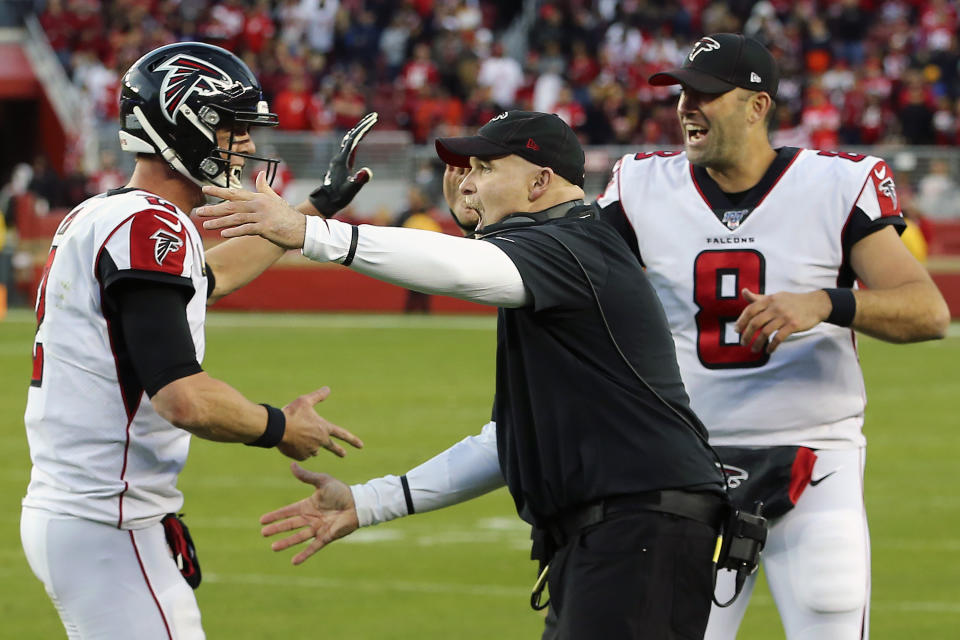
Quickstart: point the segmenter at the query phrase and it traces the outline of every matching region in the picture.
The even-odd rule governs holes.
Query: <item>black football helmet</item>
[[[232,53],[222,48],[204,43],[186,42],[160,47],[142,57],[123,75],[120,102],[121,129],[119,133],[122,150],[138,153],[158,154],[174,169],[198,185],[209,184],[215,186],[241,188],[242,165],[231,165],[230,159],[235,156],[266,163],[268,183],[272,183],[280,160],[231,151],[236,130],[245,126],[277,126],[279,116],[269,112],[258,81],[247,65]],[[226,127],[230,132],[229,144],[224,148],[218,146],[216,131]]]

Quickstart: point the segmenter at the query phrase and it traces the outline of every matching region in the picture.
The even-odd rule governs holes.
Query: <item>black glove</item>
[[[378,121],[378,112],[371,112],[364,116],[342,139],[340,150],[330,161],[322,185],[309,194],[309,202],[325,217],[332,217],[349,204],[364,184],[372,178],[372,171],[366,166],[351,176],[357,146],[362,138]]]

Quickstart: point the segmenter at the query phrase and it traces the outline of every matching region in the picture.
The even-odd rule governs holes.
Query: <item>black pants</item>
[[[709,526],[693,520],[656,512],[632,512],[617,514],[608,520],[584,529],[554,555],[548,575],[550,608],[543,640],[656,640],[703,639],[710,610],[712,594],[712,559],[717,533]]]

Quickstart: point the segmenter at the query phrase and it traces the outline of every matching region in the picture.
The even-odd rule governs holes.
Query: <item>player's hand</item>
[[[479,215],[476,211],[465,206],[465,198],[460,191],[460,185],[469,171],[467,168],[446,165],[442,182],[443,194],[454,220],[467,236],[474,233],[480,221]]]
[[[308,200],[323,217],[331,217],[349,204],[365,183],[371,179],[374,173],[366,166],[352,174],[358,144],[366,134],[378,122],[378,112],[372,112],[367,114],[349,131],[343,137],[339,152],[331,158],[322,185],[309,194]]]
[[[781,343],[794,333],[811,329],[829,316],[832,307],[827,293],[821,290],[801,294],[785,292],[780,292],[770,295],[761,295],[744,288],[741,293],[749,304],[742,312],[736,322],[736,329],[741,335],[741,345],[751,345],[751,352],[758,353],[765,348],[768,353],[773,353]]]
[[[203,228],[212,230],[221,229],[221,237],[228,238],[243,236],[258,235],[285,249],[295,249],[302,248],[305,236],[306,224],[304,215],[294,209],[267,185],[265,172],[260,172],[256,179],[256,193],[241,189],[204,186],[202,191],[208,195],[223,199],[222,203],[200,207],[195,211],[199,217],[212,219],[204,221]]]
[[[298,565],[328,544],[353,532],[360,527],[352,494],[348,486],[330,475],[308,471],[291,462],[291,469],[295,477],[305,483],[313,485],[316,489],[312,496],[261,516],[260,523],[264,525],[261,532],[264,537],[291,531],[296,532],[272,543],[271,548],[276,552],[312,539],[308,546],[293,557],[292,564]]]
[[[329,387],[324,387],[299,397],[283,408],[286,419],[286,427],[282,441],[276,446],[284,455],[297,460],[302,460],[315,455],[321,447],[343,458],[347,453],[342,446],[332,439],[335,438],[344,441],[356,448],[363,448],[363,443],[359,438],[348,431],[328,421],[316,413],[314,406],[328,397],[330,393]]]

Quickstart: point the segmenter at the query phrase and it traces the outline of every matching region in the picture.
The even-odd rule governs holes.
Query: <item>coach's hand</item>
[[[443,194],[453,219],[466,235],[474,233],[480,221],[479,215],[476,210],[465,207],[465,198],[460,191],[460,185],[469,171],[467,168],[446,165],[442,182]]]
[[[316,413],[314,406],[328,397],[331,391],[327,386],[299,397],[283,408],[286,419],[286,427],[283,438],[277,447],[283,454],[296,460],[302,460],[315,455],[321,447],[343,458],[347,453],[333,438],[344,441],[356,448],[363,448],[363,443],[359,438],[348,431],[328,421]]]
[[[311,205],[324,217],[331,217],[349,204],[364,184],[372,178],[373,172],[365,166],[353,174],[353,168],[358,144],[366,134],[378,122],[378,112],[372,112],[367,114],[349,131],[343,137],[339,151],[330,161],[321,186],[311,192],[308,198]]]
[[[204,186],[202,191],[208,195],[223,199],[222,203],[200,207],[195,211],[200,218],[213,218],[203,223],[204,228],[212,230],[221,229],[221,238],[258,235],[285,249],[302,249],[306,227],[305,216],[293,208],[270,188],[263,171],[256,178],[256,193],[241,189]]]
[[[744,288],[741,293],[749,304],[741,313],[736,323],[736,330],[740,333],[742,346],[751,345],[751,352],[758,353],[765,348],[767,353],[773,353],[781,343],[794,333],[811,329],[829,316],[832,307],[828,295],[822,290],[805,293],[780,292],[770,295],[761,295]]]
[[[282,532],[295,531],[292,535],[272,543],[271,547],[276,552],[312,539],[308,546],[293,557],[292,564],[298,565],[328,544],[357,530],[359,522],[352,494],[348,486],[330,475],[308,471],[292,462],[291,469],[295,477],[305,483],[313,485],[316,489],[310,497],[261,516],[260,523],[264,525],[261,532],[265,538]]]

